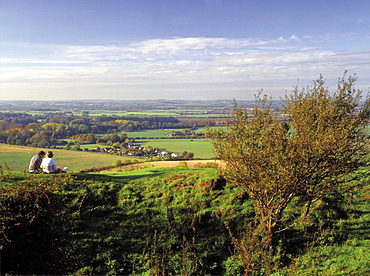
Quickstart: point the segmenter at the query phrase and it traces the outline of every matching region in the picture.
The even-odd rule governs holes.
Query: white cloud
[[[370,70],[370,49],[350,50],[320,49],[316,41],[313,47],[310,43],[315,39],[292,35],[289,39],[280,38],[272,40],[212,38],[186,38],[154,39],[126,45],[82,46],[50,46],[45,52],[45,47],[24,48],[21,56],[15,53],[4,56],[1,60],[1,86],[6,98],[29,91],[33,96],[35,91],[48,91],[55,99],[61,96],[60,92],[75,98],[81,97],[81,93],[88,93],[82,98],[114,98],[120,95],[120,91],[131,91],[130,98],[165,98],[159,93],[176,98],[181,98],[190,95],[192,91],[198,91],[198,98],[203,91],[210,98],[232,98],[251,89],[262,88],[283,93],[293,85],[297,79],[311,81],[321,73],[328,79],[337,80],[347,69],[363,78],[366,88],[370,81],[367,74]],[[176,91],[189,91],[176,95]],[[226,96],[222,91],[228,91]],[[54,96],[53,91],[58,92]]]

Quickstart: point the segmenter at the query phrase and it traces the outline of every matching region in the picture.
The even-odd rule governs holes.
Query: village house
[[[180,158],[181,158],[181,155],[179,153],[175,152],[171,153],[171,158],[177,158],[175,159]]]

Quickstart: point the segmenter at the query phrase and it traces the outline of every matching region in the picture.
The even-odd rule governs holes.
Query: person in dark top
[[[42,162],[42,158],[45,156],[45,152],[40,150],[38,154],[33,156],[31,159],[29,166],[29,172],[32,173],[36,173],[41,172],[41,167],[40,167]]]

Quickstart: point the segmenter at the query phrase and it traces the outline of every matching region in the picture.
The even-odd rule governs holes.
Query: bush
[[[1,225],[0,234],[1,272],[6,274],[8,273],[23,274],[66,274],[71,263],[69,251],[71,239],[71,233],[63,230],[66,220],[65,213],[66,207],[61,196],[56,192],[60,187],[70,182],[71,180],[70,176],[65,174],[51,177],[42,175],[32,176],[24,176],[24,179],[16,180],[14,178],[2,179],[2,182],[9,183],[0,187],[0,209],[1,213],[0,220]]]
[[[121,166],[122,165],[122,161],[120,160],[115,160],[114,162],[113,160],[112,166],[116,167],[117,166]]]

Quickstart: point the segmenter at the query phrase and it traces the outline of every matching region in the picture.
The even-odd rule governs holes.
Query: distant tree
[[[84,117],[89,117],[89,111],[81,111],[81,116]]]
[[[27,125],[24,128],[24,130],[34,132],[42,130],[42,124],[40,123],[31,123]]]
[[[181,155],[182,158],[186,159],[190,159],[194,158],[194,153],[191,151],[184,151]]]
[[[112,164],[112,166],[121,166],[122,165],[122,161],[117,159],[118,160],[114,160]]]
[[[71,148],[72,150],[79,151],[80,149],[80,143],[75,143]]]
[[[9,123],[5,121],[0,121],[0,131],[4,131],[4,130],[8,129],[9,125]]]
[[[259,93],[256,97],[256,106],[250,114],[234,102],[234,111],[225,129],[210,129],[208,133],[216,153],[225,163],[220,172],[231,184],[242,189],[253,203],[255,215],[251,228],[239,245],[243,250],[241,256],[245,265],[245,274],[253,274],[253,271],[264,271],[267,276],[272,270],[274,249],[272,245],[275,235],[286,227],[282,222],[288,205],[295,196],[308,202],[302,212],[302,218],[309,214],[311,204],[329,193],[344,181],[341,177],[354,171],[367,161],[363,158],[369,153],[368,140],[363,127],[368,123],[370,116],[370,102],[367,98],[364,105],[360,107],[361,92],[354,88],[356,77],[343,76],[339,81],[337,90],[332,94],[325,86],[323,76],[313,82],[313,86],[300,90],[296,87],[291,95],[285,96],[286,105],[281,109],[287,115],[286,122],[282,122],[272,112],[267,97]]]
[[[190,151],[188,152],[186,157],[190,159],[194,158],[194,152]]]
[[[88,125],[84,124],[80,124],[77,129],[78,133],[86,133],[90,132],[90,127]]]

